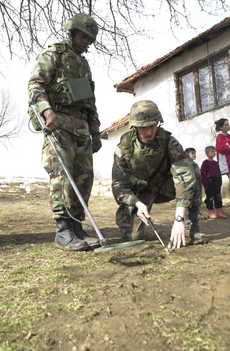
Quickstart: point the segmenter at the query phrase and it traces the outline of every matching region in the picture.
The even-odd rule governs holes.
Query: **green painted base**
[[[145,243],[145,240],[137,240],[135,241],[131,241],[122,243],[114,244],[113,244],[109,246],[103,246],[95,249],[95,250],[93,251],[97,253],[104,252],[115,250],[119,250],[129,248],[134,246],[141,245]]]

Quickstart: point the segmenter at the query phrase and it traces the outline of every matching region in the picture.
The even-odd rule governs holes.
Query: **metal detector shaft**
[[[156,230],[152,221],[150,218],[147,218],[149,224],[151,228],[154,232],[164,248],[165,248],[166,251],[169,255],[169,253],[163,242],[160,237]]]
[[[33,109],[40,124],[44,133],[45,133],[53,148],[69,180],[77,196],[88,216],[98,236],[101,241],[105,241],[104,237],[100,231],[85,202],[72,177],[72,176],[67,168],[61,155],[58,151],[50,133],[49,129],[45,126],[43,119],[41,117],[37,112],[33,104],[32,103]]]

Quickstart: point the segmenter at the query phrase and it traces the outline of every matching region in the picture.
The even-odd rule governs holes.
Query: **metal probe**
[[[152,221],[150,218],[147,218],[149,224],[151,228],[154,232],[161,243],[163,247],[164,247],[167,253],[168,255],[169,253],[163,242],[160,237],[156,230]]]

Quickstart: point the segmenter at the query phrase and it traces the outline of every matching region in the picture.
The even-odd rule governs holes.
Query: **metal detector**
[[[94,249],[94,252],[104,252],[114,250],[119,250],[143,244],[145,243],[145,240],[138,240],[129,242],[125,242],[116,244],[111,244],[107,238],[103,236],[97,225],[86,204],[69,171],[67,168],[61,155],[57,149],[54,141],[52,136],[52,132],[46,127],[42,118],[36,110],[32,102],[33,110],[41,126],[41,130],[42,130],[44,134],[48,139],[56,154],[60,162],[62,167],[70,182],[77,196],[89,218],[97,235],[98,235],[100,241],[101,247]]]
[[[154,225],[151,219],[152,218],[147,218],[149,224],[151,229],[153,230],[157,237],[160,242],[166,251],[168,255],[169,253],[163,242],[160,237],[156,230]]]

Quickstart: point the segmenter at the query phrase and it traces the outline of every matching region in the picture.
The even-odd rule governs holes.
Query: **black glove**
[[[100,133],[98,132],[92,135],[93,153],[95,153],[99,151],[102,146],[101,140],[100,137]]]

